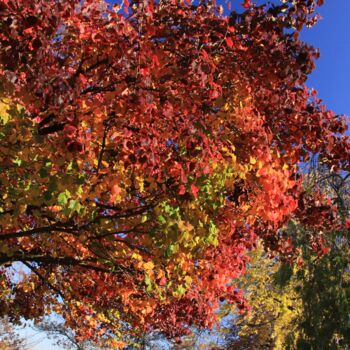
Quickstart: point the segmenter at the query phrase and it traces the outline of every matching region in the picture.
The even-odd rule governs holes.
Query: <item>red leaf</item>
[[[201,51],[202,56],[207,60],[209,59],[209,56],[207,52],[203,49]]]
[[[87,81],[86,77],[82,74],[80,74],[79,77],[80,81],[84,84],[88,83],[87,82]]]
[[[247,9],[249,9],[251,6],[251,0],[244,0],[244,2],[242,4],[243,7]]]
[[[231,48],[233,47],[233,42],[231,38],[230,37],[226,37],[226,40],[225,38],[227,46]]]
[[[180,195],[184,195],[186,193],[186,189],[184,185],[181,185],[179,189],[178,195],[179,194]]]
[[[193,195],[197,200],[198,197],[198,193],[199,189],[193,184],[191,186],[191,191]]]
[[[182,183],[187,183],[188,181],[187,177],[183,169],[181,169],[181,179]]]
[[[345,221],[345,226],[346,228],[350,228],[350,219],[348,218],[346,218]]]
[[[64,133],[68,136],[73,136],[77,129],[76,127],[70,124],[66,124],[64,127]]]
[[[154,67],[158,67],[160,65],[157,55],[153,55],[152,58],[152,65],[153,69]]]

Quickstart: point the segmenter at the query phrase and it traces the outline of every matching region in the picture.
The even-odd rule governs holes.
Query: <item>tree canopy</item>
[[[192,325],[207,328],[214,324],[219,301],[226,300],[244,310],[245,300],[232,281],[244,273],[249,252],[261,238],[267,251],[281,254],[284,260],[294,260],[299,252],[285,229],[290,219],[308,227],[308,241],[319,255],[327,251],[323,232],[342,227],[332,204],[321,191],[307,192],[302,185],[303,176],[300,166],[313,153],[332,171],[349,170],[349,139],[345,134],[347,120],[324,108],[315,91],[309,91],[305,84],[319,52],[299,39],[299,30],[316,22],[315,7],[320,0],[284,0],[281,5],[254,6],[249,0],[244,1],[243,12],[232,11],[228,17],[223,14],[223,8],[210,1],[201,1],[198,5],[176,0],[122,2],[112,6],[102,0],[0,0],[0,242],[0,311],[15,321],[22,317],[38,320],[50,313],[59,313],[77,333],[79,339],[111,336],[111,347],[123,347],[129,338],[146,331],[156,330],[172,336],[185,334]],[[11,271],[23,265],[23,273],[18,279]]]

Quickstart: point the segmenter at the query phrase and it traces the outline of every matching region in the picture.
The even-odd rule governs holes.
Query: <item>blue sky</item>
[[[319,96],[324,102],[326,106],[338,114],[345,114],[350,115],[350,98],[349,94],[350,74],[350,22],[349,18],[350,10],[350,0],[325,0],[325,5],[319,11],[323,18],[316,26],[310,29],[305,29],[302,34],[302,38],[309,43],[321,50],[321,57],[316,63],[316,69],[310,77],[307,84],[310,87],[314,88],[319,92]],[[36,350],[48,350],[61,349],[58,347],[54,347],[49,340],[45,339],[31,349]],[[237,4],[242,2],[242,0],[232,0],[233,7]],[[29,338],[29,342],[35,340]],[[29,337],[29,330],[27,333]]]
[[[321,50],[321,57],[317,61],[315,70],[308,80],[307,85],[316,89],[327,107],[336,113],[350,115],[350,97],[349,93],[350,77],[350,23],[349,19],[350,9],[350,0],[325,0],[325,4],[321,7],[319,11],[323,18],[316,26],[310,29],[305,29],[302,34],[302,38],[309,43]]]

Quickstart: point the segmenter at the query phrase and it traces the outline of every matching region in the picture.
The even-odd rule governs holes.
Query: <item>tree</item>
[[[283,264],[277,259],[266,256],[261,246],[251,254],[251,260],[247,268],[247,273],[239,279],[241,282],[240,287],[245,290],[248,302],[250,306],[250,310],[239,315],[232,321],[230,335],[227,344],[226,349],[273,349],[277,350],[288,349],[295,349],[296,341],[289,339],[291,334],[298,334],[299,330],[299,321],[303,311],[302,304],[302,299],[298,291],[302,288],[302,283],[295,280],[290,280],[294,267],[289,264]]]
[[[319,231],[337,224],[332,208],[321,195],[308,195],[304,190],[298,164],[315,152],[329,168],[349,170],[349,139],[345,135],[346,121],[325,108],[314,91],[309,92],[304,83],[319,53],[297,37],[301,27],[315,23],[315,0],[285,0],[281,6],[255,6],[244,0],[245,12],[222,16],[222,8],[209,1],[195,5],[179,1],[134,1],[112,6],[101,0],[36,0],[0,0],[0,40],[1,132],[0,219],[1,311],[15,321],[21,316],[35,320],[53,311],[63,316],[67,326],[75,330],[78,340],[111,336],[110,347],[119,347],[146,331],[160,331],[170,337],[185,334],[192,325],[207,328],[213,325],[219,299],[244,307],[244,300],[230,281],[244,273],[248,252],[261,237],[267,250],[282,253],[285,259],[294,259],[296,251],[281,230],[291,218],[315,228],[311,238],[317,251],[324,250],[324,240]],[[11,277],[11,269],[17,262],[26,266],[21,279]]]
[[[311,233],[308,228],[291,222],[287,231],[301,251],[297,264],[282,263],[276,258],[272,259],[267,256],[261,248],[252,253],[252,258],[247,268],[247,273],[241,277],[241,288],[248,292],[247,297],[251,307],[251,311],[237,317],[231,330],[232,339],[227,349],[347,349],[350,345],[349,331],[350,327],[349,318],[350,276],[349,271],[350,263],[349,256],[348,224],[343,228],[325,234],[330,252],[324,255],[317,254],[307,240]],[[304,180],[304,185],[307,191],[313,191],[317,188],[321,188],[338,207],[338,214],[343,221],[348,222],[349,218],[350,186],[348,173],[342,175],[327,171],[323,166],[310,168]]]
[[[311,252],[304,243],[303,234],[305,230],[299,231],[299,245],[303,246],[303,267],[296,277],[303,284],[300,293],[303,303],[303,311],[299,323],[300,332],[296,338],[299,348],[308,349],[318,348],[329,349],[347,349],[350,345],[350,322],[349,318],[350,308],[350,252],[349,239],[350,217],[350,173],[336,174],[319,165],[309,173],[306,182],[308,188],[318,186],[326,193],[338,207],[338,215],[344,223],[344,227],[333,231],[326,235],[330,252],[324,256],[319,256]]]
[[[348,233],[344,236],[344,232],[334,232],[333,237],[328,239],[332,249],[327,255],[318,259],[314,256],[304,260],[307,265],[297,276],[302,285],[300,292],[303,303],[303,312],[300,318],[299,323],[300,332],[296,338],[298,348],[307,349],[321,348],[326,349],[347,349],[350,345],[350,339],[349,334],[350,326],[349,315],[350,307],[349,303],[350,293],[350,281],[349,266],[350,268]]]
[[[18,335],[15,331],[13,326],[6,317],[0,319],[0,349],[5,350],[23,350],[26,348],[26,344],[25,340]]]
[[[42,332],[50,338],[54,340],[57,345],[64,349],[70,350],[74,349],[79,350],[98,350],[109,349],[105,346],[103,338],[99,339],[98,343],[92,343],[88,341],[77,341],[74,331],[64,326],[63,322],[54,321],[46,319],[39,323],[34,326],[34,329],[39,332]]]

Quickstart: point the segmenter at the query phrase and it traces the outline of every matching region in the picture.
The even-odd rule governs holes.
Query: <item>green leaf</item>
[[[147,292],[151,292],[153,288],[151,279],[150,278],[148,274],[145,274],[145,278],[144,281],[146,285],[147,289],[146,287]]]
[[[174,291],[173,294],[175,296],[181,296],[185,294],[186,292],[186,288],[182,285],[178,285]]]
[[[63,192],[59,194],[58,198],[58,202],[61,206],[65,206],[68,202],[68,198],[66,192]]]
[[[174,244],[170,244],[167,248],[164,254],[165,257],[169,257],[175,252],[175,248],[176,248]]]
[[[218,241],[217,237],[218,231],[216,225],[211,221],[209,225],[209,234],[206,238],[205,240],[206,242],[207,243],[214,246],[217,246],[219,242]]]
[[[159,215],[158,217],[158,221],[162,224],[165,224],[166,222],[166,220],[163,215]]]
[[[73,212],[81,213],[80,212],[80,211],[82,208],[82,207],[79,201],[77,200],[71,200],[70,199],[68,208]]]
[[[13,161],[13,163],[17,165],[17,166],[21,166],[22,162],[22,160],[20,158],[16,157]]]

